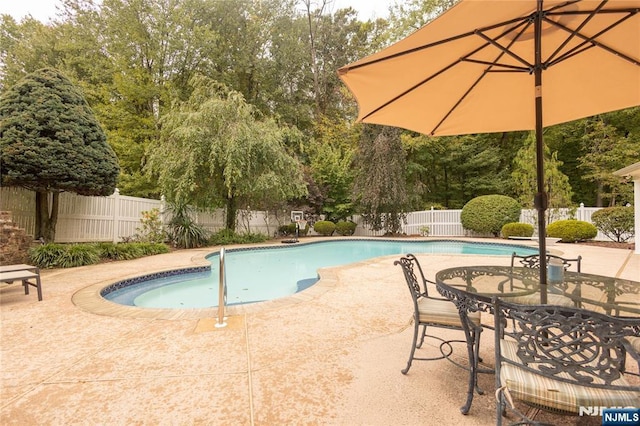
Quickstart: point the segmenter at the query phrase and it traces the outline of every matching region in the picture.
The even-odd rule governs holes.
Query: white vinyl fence
[[[84,242],[107,241],[117,242],[136,234],[140,225],[141,212],[157,208],[163,213],[165,209],[164,201],[126,196],[121,196],[117,189],[113,195],[106,197],[89,197],[66,193],[60,193],[59,217],[56,229],[56,242]],[[461,210],[432,210],[407,213],[407,218],[402,231],[408,235],[420,235],[422,227],[429,227],[429,236],[442,237],[452,237],[473,236],[463,229],[460,220]],[[11,187],[0,189],[0,210],[12,212],[13,221],[26,230],[27,234],[33,235],[35,228],[35,192]],[[290,223],[288,212],[281,213],[273,212],[240,210],[237,218],[236,229],[244,231],[274,235],[280,225]],[[193,214],[194,221],[213,233],[224,228],[224,210],[219,209],[213,212],[198,211]],[[380,236],[384,232],[374,232],[364,225],[361,217],[356,215],[352,218],[357,224],[355,236]],[[581,206],[574,213],[576,219],[590,222],[592,213],[600,209]],[[537,215],[536,210],[523,210],[519,221],[536,225]],[[572,217],[568,208],[553,212],[552,221]],[[597,240],[609,239],[598,232]],[[166,223],[167,217],[163,217]]]
[[[402,232],[408,235],[422,235],[422,227],[428,227],[429,231],[428,235],[438,237],[454,237],[475,236],[463,228],[460,220],[461,210],[432,210],[412,212],[407,214],[406,221],[403,225]],[[548,223],[559,220],[573,218],[591,223],[591,215],[601,208],[595,207],[586,207],[582,204],[575,211],[571,209],[556,209],[550,212],[551,216]],[[367,228],[360,216],[355,216],[354,220],[357,224],[355,235],[360,236],[377,236],[384,235],[382,231],[373,231]],[[521,213],[520,222],[533,224],[537,236],[537,211],[533,209],[523,209]],[[604,241],[609,240],[606,236],[599,232],[597,233],[596,240]]]
[[[165,201],[119,195],[117,188],[113,195],[104,197],[84,196],[64,192],[60,194],[55,242],[87,242],[108,241],[117,242],[134,235],[138,232],[142,212],[156,208],[161,212],[165,211]],[[0,189],[0,210],[12,212],[13,221],[26,230],[27,235],[34,235],[35,227],[35,193],[21,188],[9,187]],[[289,218],[278,217],[263,211],[247,211],[239,210],[236,229],[256,233],[274,235],[279,225],[289,222]],[[194,221],[210,232],[215,232],[225,227],[224,211],[220,209],[213,212],[197,211],[193,213]],[[169,218],[163,214],[165,224]]]

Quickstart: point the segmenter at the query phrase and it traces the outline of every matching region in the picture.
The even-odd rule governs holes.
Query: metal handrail
[[[227,325],[225,321],[226,317],[225,316],[226,301],[227,291],[225,271],[224,255],[225,251],[222,246],[219,253],[219,280],[218,303],[218,311],[217,322],[215,326],[219,328],[224,327]]]

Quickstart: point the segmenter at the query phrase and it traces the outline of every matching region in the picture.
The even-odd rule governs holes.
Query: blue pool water
[[[511,255],[515,250],[519,255],[536,254],[538,249],[504,244],[447,241],[362,240],[340,240],[289,245],[226,250],[225,257],[228,305],[253,303],[288,296],[308,288],[318,280],[318,268],[343,265],[386,255],[414,253],[472,254],[483,255]],[[214,253],[206,257],[211,263],[211,268],[202,268],[197,272],[177,271],[152,275],[112,285],[102,291],[103,297],[120,304],[153,308],[201,308],[218,306],[219,253]]]

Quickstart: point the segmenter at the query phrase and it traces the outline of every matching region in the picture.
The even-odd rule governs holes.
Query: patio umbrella
[[[640,0],[460,0],[457,4],[416,32],[383,50],[339,69],[338,74],[356,98],[359,108],[358,121],[400,127],[433,136],[512,131],[535,130],[537,157],[537,193],[534,200],[538,215],[540,261],[540,281],[544,289],[547,283],[545,212],[547,208],[543,161],[543,127],[640,104]],[[544,291],[541,303],[547,303]]]

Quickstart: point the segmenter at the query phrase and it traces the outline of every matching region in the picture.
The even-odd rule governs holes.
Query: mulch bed
[[[584,241],[576,243],[578,244],[605,247],[610,248],[614,248],[630,250],[635,250],[635,243],[624,242],[604,241]],[[560,244],[562,243],[557,243]]]

